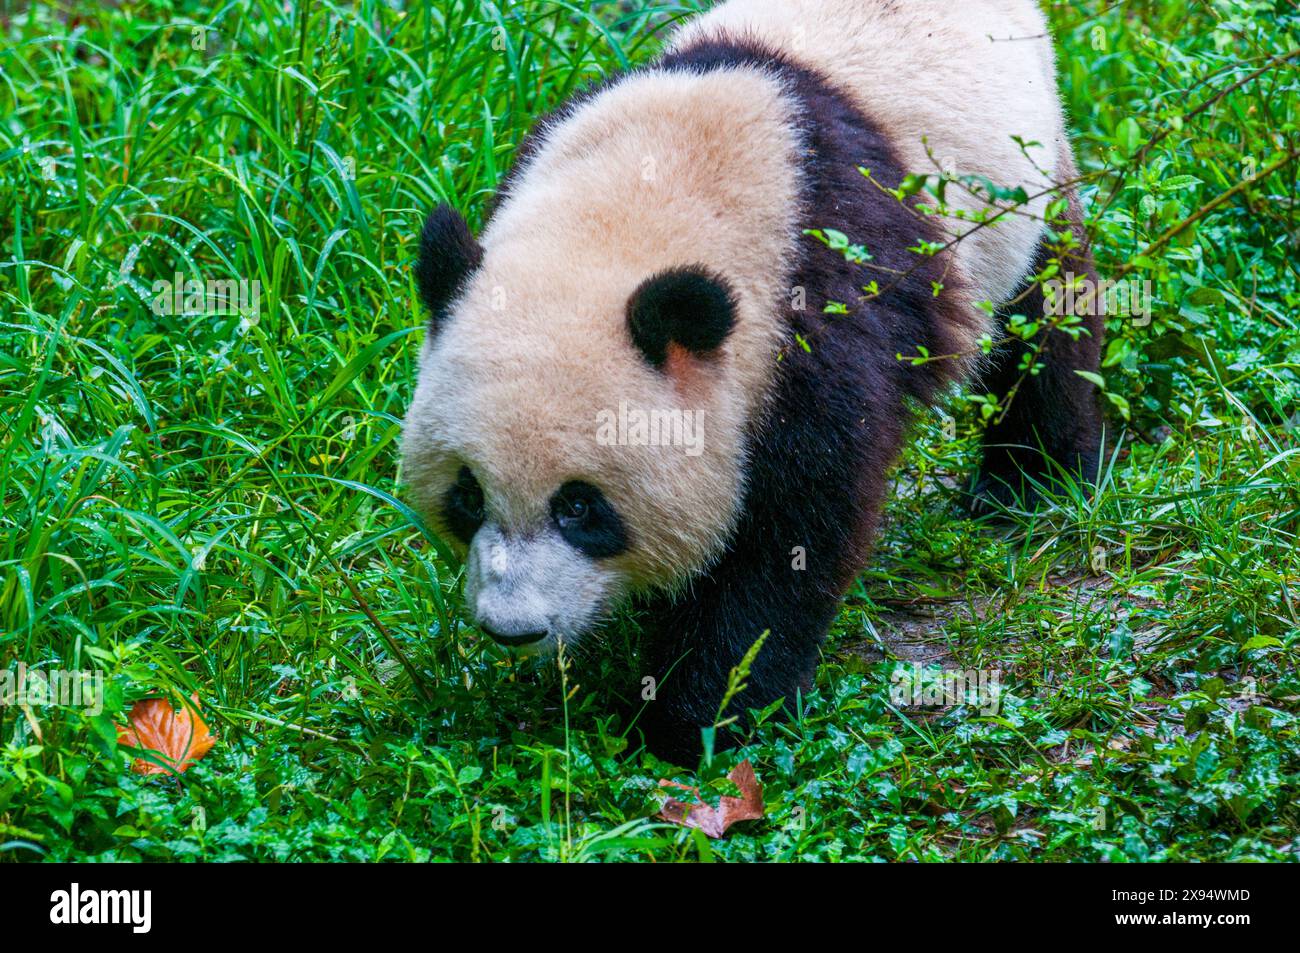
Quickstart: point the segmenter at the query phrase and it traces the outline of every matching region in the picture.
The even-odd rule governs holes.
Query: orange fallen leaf
[[[731,825],[739,821],[761,819],[765,813],[761,787],[758,783],[751,763],[747,760],[737,765],[727,777],[741,791],[742,797],[722,796],[717,809],[700,800],[699,789],[668,780],[660,780],[660,786],[681,789],[692,794],[695,803],[687,803],[672,797],[667,797],[658,816],[672,823],[699,829],[712,838],[721,838]]]
[[[166,767],[151,760],[136,758],[132,769],[137,773],[148,775],[183,773],[213,747],[215,740],[206,724],[197,713],[198,696],[193,694],[190,704],[185,704],[177,711],[166,698],[147,699],[134,703],[129,716],[129,725],[118,726],[118,743],[128,747],[153,752],[172,767]]]

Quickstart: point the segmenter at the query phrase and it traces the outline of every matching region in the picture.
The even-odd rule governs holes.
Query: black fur
[[[551,505],[552,515],[564,539],[572,546],[592,559],[610,558],[622,554],[628,548],[628,538],[625,526],[620,516],[598,488],[582,481],[569,481],[557,491]]]
[[[784,308],[789,340],[779,356],[770,412],[750,428],[744,512],[724,555],[682,595],[642,599],[648,626],[642,673],[656,677],[656,697],[643,708],[638,724],[653,752],[680,763],[690,763],[700,751],[700,729],[714,724],[730,670],[761,635],[769,634],[747,680],[748,687],[726,714],[743,716],[732,736],[718,739],[721,746],[734,742],[744,729],[743,712],[784,698],[789,707],[800,690],[810,687],[823,641],[845,591],[865,563],[881,511],[889,469],[896,460],[915,405],[932,401],[960,372],[960,363],[949,359],[914,366],[896,355],[956,354],[976,318],[953,306],[959,292],[942,256],[925,258],[907,250],[919,240],[941,241],[936,222],[916,215],[858,172],[861,165],[886,187],[897,187],[905,171],[882,132],[824,77],[756,44],[707,41],[669,55],[649,69],[702,72],[742,65],[757,66],[781,77],[799,106],[804,137],[800,221],[809,228],[838,229],[864,245],[873,257],[868,268],[856,265],[811,237],[805,238],[787,276],[789,288],[804,290],[806,308]],[[1054,410],[1063,399],[1086,432],[1098,418],[1067,374],[1072,365],[1096,370],[1095,354],[1086,348],[1060,351],[1059,371],[1046,378],[1026,412],[1046,422],[1041,431],[1061,426]],[[501,188],[508,193],[551,125],[562,120],[587,93],[539,124]],[[1081,441],[1077,431],[1064,436],[1063,459],[1072,463]],[[884,293],[868,302],[862,287],[874,278]],[[824,314],[828,302],[847,304],[848,314]]]
[[[660,682],[639,723],[655,752],[687,764],[699,753],[701,727],[713,725],[730,670],[760,635],[770,633],[748,679],[748,687],[727,713],[740,715],[784,697],[790,706],[800,689],[810,687],[823,640],[845,590],[865,562],[885,492],[887,471],[895,460],[910,418],[908,400],[930,401],[956,370],[951,361],[917,366],[896,359],[922,346],[935,355],[955,353],[960,316],[949,306],[955,287],[936,299],[931,283],[943,280],[944,262],[906,251],[920,239],[938,241],[937,229],[873,185],[857,169],[866,166],[881,183],[896,188],[905,173],[883,134],[824,78],[771,52],[752,46],[706,43],[667,57],[660,68],[700,71],[754,63],[783,76],[801,108],[805,144],[800,221],[811,228],[836,229],[865,244],[879,270],[865,270],[809,236],[803,240],[788,285],[806,291],[805,311],[789,308],[784,318],[793,333],[780,359],[771,414],[752,433],[744,516],[723,558],[704,576],[694,581],[686,599],[653,599],[647,668]],[[885,294],[865,304],[863,286],[875,277]],[[848,304],[848,315],[824,314],[827,302]]]
[[[482,250],[465,221],[450,205],[442,204],[427,217],[421,232],[416,272],[417,284],[422,300],[430,312],[430,332],[435,334],[449,307],[482,260]]]
[[[698,356],[706,356],[718,349],[734,326],[736,305],[732,292],[724,279],[699,266],[688,266],[663,272],[646,280],[630,297],[627,308],[627,321],[632,340],[654,367],[661,369],[667,360],[669,344],[675,344]]]
[[[1076,338],[1058,329],[1032,343],[1042,345],[1035,360],[1043,365],[1036,375],[1027,375],[1020,367],[1030,347],[1021,341],[999,350],[981,382],[983,389],[1000,397],[1012,396],[1008,412],[987,430],[983,463],[975,491],[978,509],[990,503],[1031,505],[1036,494],[1034,484],[1050,488],[1059,483],[1062,473],[1091,484],[1098,478],[1103,424],[1095,385],[1074,372],[1099,368],[1105,321],[1099,313],[1082,317],[1087,333]],[[1087,278],[1095,289],[1097,283],[1077,195],[1070,195],[1070,216],[1077,249],[1063,256],[1062,269]],[[1041,286],[1037,282],[1022,288],[1016,305],[1011,309],[1035,319],[1048,312]],[[1056,254],[1045,242],[1040,248],[1033,271],[1039,274]]]
[[[443,518],[449,529],[466,545],[470,543],[485,519],[484,508],[484,495],[480,485],[468,467],[462,466],[459,472],[457,481],[448,488],[443,501]]]

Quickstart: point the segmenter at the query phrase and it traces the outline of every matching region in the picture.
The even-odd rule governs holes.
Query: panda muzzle
[[[481,624],[479,628],[500,645],[508,647],[519,647],[534,644],[546,638],[549,633],[545,630],[537,631],[503,632]]]

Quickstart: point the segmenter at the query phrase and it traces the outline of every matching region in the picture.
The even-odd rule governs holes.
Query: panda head
[[[479,627],[503,645],[545,652],[562,640],[571,646],[628,594],[680,587],[718,555],[733,531],[743,490],[746,403],[729,347],[739,303],[725,276],[701,263],[665,261],[662,246],[654,258],[597,239],[565,240],[562,228],[489,228],[481,245],[458,214],[444,206],[431,214],[422,232],[415,278],[431,317],[415,394],[404,425],[404,476],[415,503],[432,526],[466,557],[466,605]]]

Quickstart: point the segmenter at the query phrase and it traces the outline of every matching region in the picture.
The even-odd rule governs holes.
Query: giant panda
[[[447,205],[431,212],[419,238],[415,283],[431,317],[404,431],[403,474],[414,504],[465,558],[465,603],[479,629],[503,645],[536,653],[578,643],[623,603],[636,602],[647,627],[640,673],[655,687],[637,722],[651,751],[684,763],[701,749],[701,729],[714,724],[730,671],[761,635],[769,634],[730,713],[791,701],[809,685],[839,601],[866,561],[887,481],[915,411],[958,382],[1017,396],[987,436],[980,487],[986,495],[1017,494],[1059,472],[1094,477],[1103,433],[1097,393],[1082,372],[1098,370],[1102,319],[1087,316],[1083,333],[1049,332],[1035,375],[1022,374],[1023,347],[980,348],[980,337],[998,330],[988,304],[1032,312],[1045,304],[1027,277],[1047,266],[1054,246],[1043,211],[1062,194],[1079,241],[1062,271],[1089,273],[1074,167],[1056,86],[1054,50],[1045,18],[1032,0],[728,0],[675,30],[659,59],[582,93],[539,122],[522,144],[479,238]],[[991,199],[950,185],[944,218],[888,193],[909,173],[935,173],[937,164],[1027,193],[1028,203],[980,225]],[[691,413],[703,436],[690,447],[599,434],[612,413]],[[848,254],[808,230],[842,231],[871,256]]]

